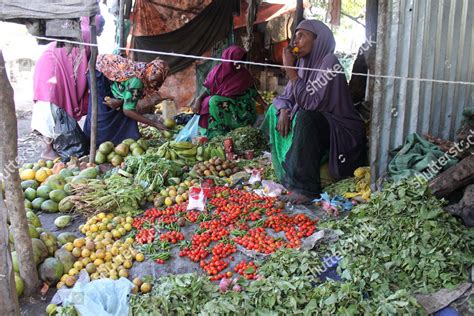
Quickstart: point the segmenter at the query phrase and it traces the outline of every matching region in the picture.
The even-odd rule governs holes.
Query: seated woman
[[[193,106],[193,111],[200,114],[200,119],[199,126],[207,131],[208,138],[212,138],[219,135],[223,135],[236,128],[254,124],[257,117],[256,113],[255,100],[261,104],[266,109],[267,105],[263,100],[255,87],[255,80],[249,71],[241,65],[231,62],[224,62],[215,66],[208,75],[204,85],[207,89],[201,96],[197,98]],[[236,46],[230,46],[222,53],[222,59],[241,61],[245,59],[246,52],[242,47]]]
[[[332,176],[337,179],[350,176],[356,168],[363,165],[366,160],[366,136],[364,124],[353,105],[344,73],[340,73],[343,69],[334,53],[335,41],[331,31],[322,21],[306,20],[297,25],[294,44],[298,53],[293,53],[288,47],[283,52],[284,66],[295,66],[309,68],[338,71],[334,72],[284,68],[290,80],[285,89],[284,93],[275,99],[273,104],[267,112],[263,128],[269,135],[272,148],[272,162],[282,183],[291,193],[287,200],[296,204],[307,203],[321,194],[320,169],[321,158],[328,151],[329,157],[329,169]]]
[[[169,72],[169,67],[165,62],[158,58],[149,63],[135,62],[118,55],[98,55],[96,66],[98,107],[97,136],[97,146],[107,140],[117,144],[128,138],[138,139],[140,136],[137,121],[161,130],[167,129],[161,122],[150,120],[143,115],[148,109],[163,100],[158,92]],[[91,108],[90,106],[84,127],[84,131],[90,138],[91,116]]]

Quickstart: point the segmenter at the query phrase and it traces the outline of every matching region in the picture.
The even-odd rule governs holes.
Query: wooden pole
[[[95,69],[96,61],[97,60],[98,48],[95,46],[91,46],[91,54],[89,62],[90,86],[90,91],[92,103],[90,106],[92,106],[91,117],[91,130],[90,145],[89,162],[94,164],[95,159],[97,144],[97,114],[98,110],[97,89],[97,81]],[[91,16],[90,19],[91,44],[97,44],[96,28],[95,21],[95,16]]]
[[[124,27],[124,18],[125,4],[125,0],[120,0],[119,5],[119,19],[118,23],[119,29],[119,47],[125,47],[125,42],[124,38],[125,34]],[[121,56],[121,51],[120,54]]]
[[[20,275],[24,282],[26,295],[31,295],[36,292],[40,283],[34,257],[32,243],[29,233],[29,228],[26,216],[24,204],[24,196],[20,184],[20,179],[18,170],[17,123],[13,94],[13,90],[6,73],[4,60],[2,51],[0,49],[0,130],[2,134],[0,141],[1,168],[0,170],[5,180],[5,190],[6,204],[11,224],[11,228],[15,242],[15,248],[18,258]],[[2,251],[9,251],[2,247]]]
[[[7,219],[7,209],[4,202],[3,191],[0,188],[0,315],[11,316],[16,315],[20,315],[18,297],[16,293],[16,288],[11,254],[10,252]]]

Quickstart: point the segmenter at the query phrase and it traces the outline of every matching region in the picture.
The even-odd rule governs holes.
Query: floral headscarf
[[[158,77],[158,83],[156,86],[161,86],[169,73],[169,67],[166,62],[158,58],[148,63],[142,62],[136,62],[118,55],[108,54],[102,54],[97,57],[96,69],[104,74],[109,80],[117,82],[123,82],[133,77],[139,78],[143,80],[145,85],[145,93],[150,93],[157,88],[150,88],[149,81],[146,79],[154,75]]]

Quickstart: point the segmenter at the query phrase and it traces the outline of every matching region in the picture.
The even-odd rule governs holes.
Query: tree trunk
[[[97,138],[97,122],[98,108],[96,74],[95,70],[97,55],[98,48],[95,46],[91,46],[91,54],[88,67],[89,67],[90,81],[90,92],[91,96],[92,104],[88,105],[92,107],[91,124],[90,151],[89,149],[89,162],[94,164],[95,159],[97,144],[96,142]],[[95,22],[95,18],[93,15],[90,20],[91,44],[97,44],[96,27]]]
[[[20,183],[20,179],[18,171],[17,144],[17,122],[12,87],[8,79],[5,69],[3,55],[0,49],[0,129],[2,132],[0,139],[1,169],[5,182],[5,188],[6,204],[11,224],[11,228],[14,236],[16,252],[18,256],[20,274],[25,284],[25,294],[28,295],[35,293],[39,285],[39,280],[33,253],[32,243],[29,233],[28,225],[24,205],[24,198]]]
[[[445,197],[456,190],[474,182],[474,155],[471,155],[454,166],[443,172],[435,178],[428,184],[430,188],[432,193],[439,198]]]
[[[7,220],[7,209],[4,203],[2,190],[0,188],[0,315],[10,316],[19,315],[19,306],[15,283],[12,261],[9,244]]]

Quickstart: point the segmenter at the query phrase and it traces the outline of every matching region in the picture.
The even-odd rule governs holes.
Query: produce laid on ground
[[[198,163],[194,166],[192,171],[199,177],[208,177],[212,176],[224,178],[229,177],[241,170],[237,163],[222,159],[218,157],[214,157],[204,162]]]
[[[153,128],[141,128],[145,138],[136,141],[128,139],[117,145],[107,142],[98,146],[96,164],[110,163],[114,168],[106,172],[108,166],[97,166],[73,160],[69,163],[42,161],[22,166],[20,174],[37,268],[43,283],[64,290],[79,287],[79,274],[89,276],[90,280],[127,278],[134,282],[132,292],[128,301],[132,315],[156,314],[161,315],[285,315],[424,314],[414,295],[455,287],[469,279],[469,268],[474,264],[474,233],[460,225],[458,220],[443,211],[443,202],[433,197],[424,186],[411,180],[385,186],[381,192],[370,191],[370,167],[357,168],[352,178],[342,180],[323,189],[330,196],[338,196],[352,207],[341,216],[336,212],[331,218],[321,202],[308,208],[291,207],[273,197],[265,196],[277,180],[269,158],[261,153],[269,149],[265,138],[259,129],[244,127],[208,141],[201,136],[189,143],[170,140],[179,129],[172,119],[164,123],[171,131],[164,134]],[[52,315],[74,315],[73,305],[58,307],[52,303],[48,308]],[[10,235],[18,294],[23,291],[13,239]],[[56,236],[42,228],[40,220],[45,214],[50,216]],[[81,222],[85,218],[76,233],[60,231]]]
[[[275,198],[263,197],[246,191],[221,187],[216,187],[211,190],[212,197],[208,200],[209,212],[192,211],[186,211],[186,204],[179,204],[162,210],[156,209],[148,209],[142,216],[135,219],[132,225],[136,230],[135,240],[139,244],[152,246],[146,246],[139,248],[158,263],[163,263],[170,258],[170,249],[175,245],[181,248],[179,257],[185,257],[194,262],[199,262],[201,268],[205,270],[212,280],[218,280],[234,273],[241,275],[247,279],[255,279],[258,268],[253,263],[244,261],[236,265],[231,271],[224,272],[229,266],[238,247],[260,254],[268,255],[281,248],[296,248],[301,246],[301,239],[311,236],[315,232],[317,220],[310,219],[305,214],[286,215]],[[180,229],[189,224],[197,226],[194,234],[187,240]]]
[[[124,238],[132,229],[131,223],[133,222],[133,217],[116,216],[112,213],[100,213],[95,216],[90,217],[85,224],[79,227],[80,232],[86,236],[85,238],[76,238],[66,243],[62,249],[73,257],[73,265],[64,270],[64,274],[60,277],[60,281],[57,285],[58,289],[64,286],[71,287],[75,284],[77,277],[82,270],[86,270],[92,280],[103,278],[117,279],[120,277],[128,277],[128,271],[132,266],[134,261],[144,261],[144,256],[135,250],[132,246],[134,238]]]
[[[68,240],[76,236],[67,233],[56,236],[42,227],[40,220],[36,214],[31,211],[27,211],[26,215],[28,220],[29,230],[33,248],[34,259],[40,279],[50,285],[54,285],[59,280],[66,269],[72,266],[73,259],[72,256],[64,255],[63,250],[59,248]],[[20,297],[24,289],[23,281],[19,274],[19,264],[18,257],[15,250],[15,239],[10,231],[9,239],[15,277],[17,293]]]
[[[136,141],[133,139],[126,139],[116,146],[112,142],[108,141],[101,144],[98,148],[95,158],[95,163],[98,164],[110,163],[114,166],[119,166],[123,162],[126,157],[131,156],[139,156],[144,154],[149,147],[148,141],[144,139],[140,139]]]

